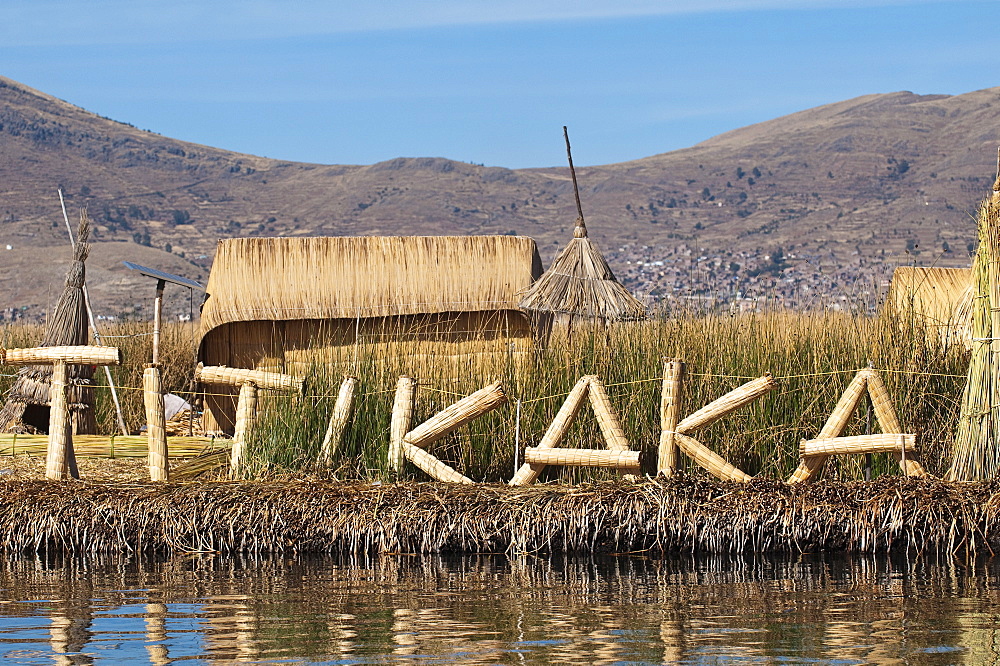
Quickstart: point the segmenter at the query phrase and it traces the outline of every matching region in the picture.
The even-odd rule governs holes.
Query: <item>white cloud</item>
[[[0,47],[86,44],[164,43],[221,39],[264,39],[383,30],[414,29],[446,26],[582,20],[781,9],[859,8],[880,6],[925,4],[933,0],[450,0],[371,0],[364,2],[317,0],[175,0],[169,3],[147,0],[5,0],[3,8],[4,21],[0,25]]]

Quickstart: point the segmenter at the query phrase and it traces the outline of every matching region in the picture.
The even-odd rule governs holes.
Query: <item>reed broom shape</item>
[[[845,455],[886,452],[899,454],[906,450],[911,452],[915,451],[915,436],[911,434],[904,434],[893,433],[887,434],[864,435],[848,437],[840,437],[832,439],[823,439],[801,440],[799,451],[801,456],[806,457],[821,455]]]
[[[976,481],[996,478],[1000,465],[1000,265],[1000,173],[990,196],[980,207],[977,221],[979,245],[973,264],[973,286],[975,290],[972,318],[972,350],[952,453],[952,465],[946,476],[949,481]]]
[[[640,452],[625,450],[569,449],[563,448],[547,449],[528,447],[525,451],[525,461],[530,464],[543,465],[588,466],[631,470],[637,472],[640,468]]]
[[[568,395],[559,411],[536,448],[541,449],[549,449],[557,447],[564,437],[571,424],[578,414],[588,390],[590,383],[595,377],[589,375],[580,378]],[[508,485],[527,485],[533,483],[544,469],[546,465],[525,463],[521,467],[510,481]]]
[[[253,381],[245,381],[241,386],[238,398],[233,443],[230,458],[230,477],[236,477],[241,471],[242,460],[245,455],[248,435],[256,418],[258,395],[258,387]]]
[[[353,410],[355,389],[357,384],[357,378],[349,376],[344,378],[321,446],[317,462],[321,465],[330,465],[334,458],[340,446],[347,423]]]
[[[56,361],[52,366],[50,397],[49,441],[46,462],[46,478],[50,480],[61,480],[66,477],[68,452],[72,446],[72,426],[68,406],[67,396],[69,375],[67,364],[63,361]]]
[[[162,393],[160,370],[155,366],[146,367],[143,373],[144,399],[147,427],[148,449],[148,467],[151,481],[169,481],[169,469],[164,398]]]
[[[403,439],[410,430],[416,395],[417,382],[412,378],[403,376],[398,379],[392,410],[390,425],[390,438],[388,454],[388,468],[398,473],[402,470],[403,458]]]
[[[674,440],[675,431],[680,413],[682,384],[682,380],[685,367],[683,361],[676,359],[663,359],[663,379],[661,391],[660,414],[660,436],[658,450],[657,469],[658,473],[668,476],[672,475],[677,467],[678,457],[678,448]]]

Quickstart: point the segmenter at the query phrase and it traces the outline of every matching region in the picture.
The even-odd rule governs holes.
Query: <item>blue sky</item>
[[[899,91],[955,94],[1000,85],[1000,2],[801,0],[468,0],[343,2],[312,0],[212,0],[160,2],[137,0],[0,0],[0,74],[106,116],[175,138],[274,158],[330,164],[368,164],[401,156],[435,156],[495,166],[520,167],[564,165],[561,125],[569,125],[575,160],[579,165],[621,162],[689,146],[721,132],[807,108],[865,94]]]

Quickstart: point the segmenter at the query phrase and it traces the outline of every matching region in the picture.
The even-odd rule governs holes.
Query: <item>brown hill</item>
[[[993,181],[1000,115],[1000,87],[957,96],[900,94],[872,95],[812,109],[724,134],[690,148],[626,163],[578,168],[588,226],[619,275],[640,292],[697,294],[766,291],[799,305],[815,294],[860,298],[866,288],[844,286],[878,279],[886,266],[902,263],[966,265],[975,230],[971,215]],[[96,226],[89,284],[98,311],[111,314],[149,306],[153,285],[127,272],[120,264],[124,258],[197,279],[206,279],[217,239],[230,236],[515,233],[536,237],[546,262],[571,236],[575,207],[567,168],[509,170],[433,158],[402,158],[367,166],[329,166],[278,161],[177,141],[113,121],[0,77],[0,309],[28,306],[27,313],[40,313],[55,300],[69,252],[56,191],[62,186],[71,212],[86,206]],[[172,312],[187,312],[187,294],[167,295]],[[559,131],[553,128],[553,162],[562,159]]]

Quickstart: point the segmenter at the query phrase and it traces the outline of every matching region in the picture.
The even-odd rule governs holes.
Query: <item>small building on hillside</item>
[[[535,240],[516,236],[241,238],[220,240],[208,282],[206,299],[202,310],[199,360],[204,364],[267,370],[304,375],[313,363],[337,364],[346,368],[362,354],[380,357],[419,356],[439,361],[500,353],[527,353],[533,348],[536,329],[529,315],[516,307],[520,296],[543,272]],[[235,412],[235,398],[219,394],[218,386],[206,394],[205,428],[232,431]]]

